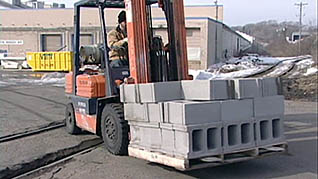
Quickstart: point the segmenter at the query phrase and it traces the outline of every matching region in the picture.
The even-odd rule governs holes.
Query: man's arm
[[[116,31],[111,31],[108,35],[108,44],[109,48],[114,49],[122,48],[125,43],[127,43],[127,39],[126,38],[121,40],[118,39],[116,33]]]

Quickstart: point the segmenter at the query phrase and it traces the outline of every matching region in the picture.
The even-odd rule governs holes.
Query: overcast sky
[[[298,21],[299,17],[299,9],[294,4],[301,1],[299,0],[218,0],[219,4],[223,5],[224,9],[224,22],[230,26],[239,25],[245,25],[245,24],[258,22],[266,20],[289,21]],[[317,24],[317,0],[303,0],[309,4],[304,8],[304,13],[305,15],[303,21],[306,24],[312,23]],[[214,4],[214,0],[185,0],[185,5],[210,5]],[[78,0],[64,0],[67,7],[73,7],[73,3]],[[46,2],[55,2],[62,3],[63,0],[50,0],[46,0]]]

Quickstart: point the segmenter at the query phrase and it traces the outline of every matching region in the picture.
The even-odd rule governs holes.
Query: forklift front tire
[[[123,105],[121,104],[111,103],[113,104],[108,104],[104,107],[101,118],[101,124],[102,136],[106,147],[109,152],[115,155],[127,155],[128,153],[128,148],[129,140],[128,135],[129,127],[127,121],[124,120],[124,116]]]
[[[81,130],[78,126],[77,128],[76,121],[74,111],[73,105],[70,102],[68,105],[67,103],[65,114],[65,120],[66,130],[68,133],[73,135],[74,134],[78,134],[82,131]]]

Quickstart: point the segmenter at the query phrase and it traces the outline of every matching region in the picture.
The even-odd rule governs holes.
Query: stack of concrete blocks
[[[168,82],[144,84],[132,85],[122,85],[120,89],[121,95],[121,100],[124,104],[125,112],[125,119],[129,121],[131,137],[130,146],[131,147],[162,153],[172,156],[188,159],[193,159],[224,154],[261,147],[282,142],[284,142],[283,127],[284,98],[280,94],[280,86],[278,78],[268,78],[264,79],[245,79],[223,80],[201,80],[174,82]]]
[[[276,144],[284,143],[285,141],[283,122],[284,118],[284,96],[282,96],[282,87],[281,82],[279,78],[258,78],[256,79],[237,79],[233,80],[234,88],[234,98],[239,99],[247,99],[249,98],[253,100],[254,135],[256,147],[261,147],[272,146]]]

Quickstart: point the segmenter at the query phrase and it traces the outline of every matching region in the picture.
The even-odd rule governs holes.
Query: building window
[[[192,37],[193,35],[193,30],[186,30],[186,36],[188,37]]]
[[[60,51],[63,47],[62,34],[42,34],[41,37],[41,51],[45,52],[48,51]]]
[[[80,37],[80,47],[84,45],[93,45],[94,43],[93,36],[94,38],[93,34],[81,34]],[[74,51],[74,34],[72,34],[71,37],[72,41],[71,39],[71,46]]]

